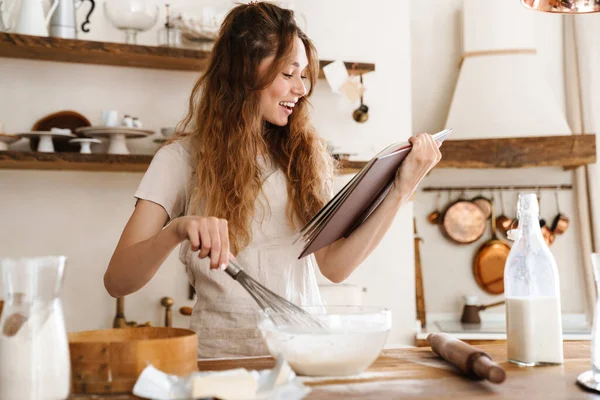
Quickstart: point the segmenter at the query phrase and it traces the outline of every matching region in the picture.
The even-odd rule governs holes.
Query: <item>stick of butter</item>
[[[255,398],[258,384],[257,381],[251,373],[245,369],[241,368],[231,370],[206,374],[206,375],[194,375],[191,382],[192,394],[192,398],[206,398],[215,397],[224,400],[246,400]]]

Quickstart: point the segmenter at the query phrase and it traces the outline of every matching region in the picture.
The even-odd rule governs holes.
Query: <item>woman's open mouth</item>
[[[285,111],[289,114],[291,114],[293,111],[295,104],[296,103],[290,102],[280,102],[279,105],[284,108]]]

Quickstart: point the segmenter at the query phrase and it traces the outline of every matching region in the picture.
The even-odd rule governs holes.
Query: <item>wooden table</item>
[[[584,391],[576,383],[576,379],[579,374],[591,368],[590,342],[571,342],[564,342],[565,364],[557,366],[531,367],[519,367],[506,361],[506,349],[504,344],[493,344],[476,346],[492,355],[493,359],[502,364],[507,372],[507,379],[503,384],[496,385],[486,381],[473,381],[458,374],[455,369],[438,357],[428,348],[417,348],[385,350],[375,363],[360,377],[352,379],[340,379],[330,380],[309,378],[305,383],[313,389],[306,399],[349,399],[353,398],[410,399],[523,399],[531,400],[541,399],[599,399],[600,395]],[[198,362],[199,370],[221,370],[239,367],[250,369],[263,369],[272,367],[274,363],[272,359],[264,357],[221,361],[207,360]],[[71,399],[84,400],[98,399],[115,400],[131,400],[133,396],[72,396]]]

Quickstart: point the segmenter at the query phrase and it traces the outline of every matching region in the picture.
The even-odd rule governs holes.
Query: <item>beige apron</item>
[[[280,169],[268,167],[264,174],[262,191],[257,200],[255,217],[251,224],[252,237],[250,246],[241,251],[237,257],[244,266],[247,273],[269,289],[298,305],[322,305],[316,279],[315,270],[317,265],[313,255],[297,260],[302,244],[292,245],[297,232],[289,225],[286,215],[286,208],[288,199],[286,177]],[[198,252],[191,252],[189,241],[184,241],[181,246],[179,255],[180,259],[186,266],[189,279],[198,294],[191,318],[191,328],[198,334],[198,357],[203,358],[264,355],[268,353],[256,325],[258,306],[242,286],[223,271],[209,269],[209,259],[198,259]],[[187,206],[186,215],[191,212]]]

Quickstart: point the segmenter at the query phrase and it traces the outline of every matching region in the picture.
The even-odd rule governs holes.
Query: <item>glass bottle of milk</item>
[[[539,207],[536,193],[519,194],[518,209],[518,231],[505,265],[504,282],[506,306],[507,344],[508,360],[514,363],[527,366],[546,364],[563,364],[562,332],[559,277],[556,262],[542,235],[539,223]]]

